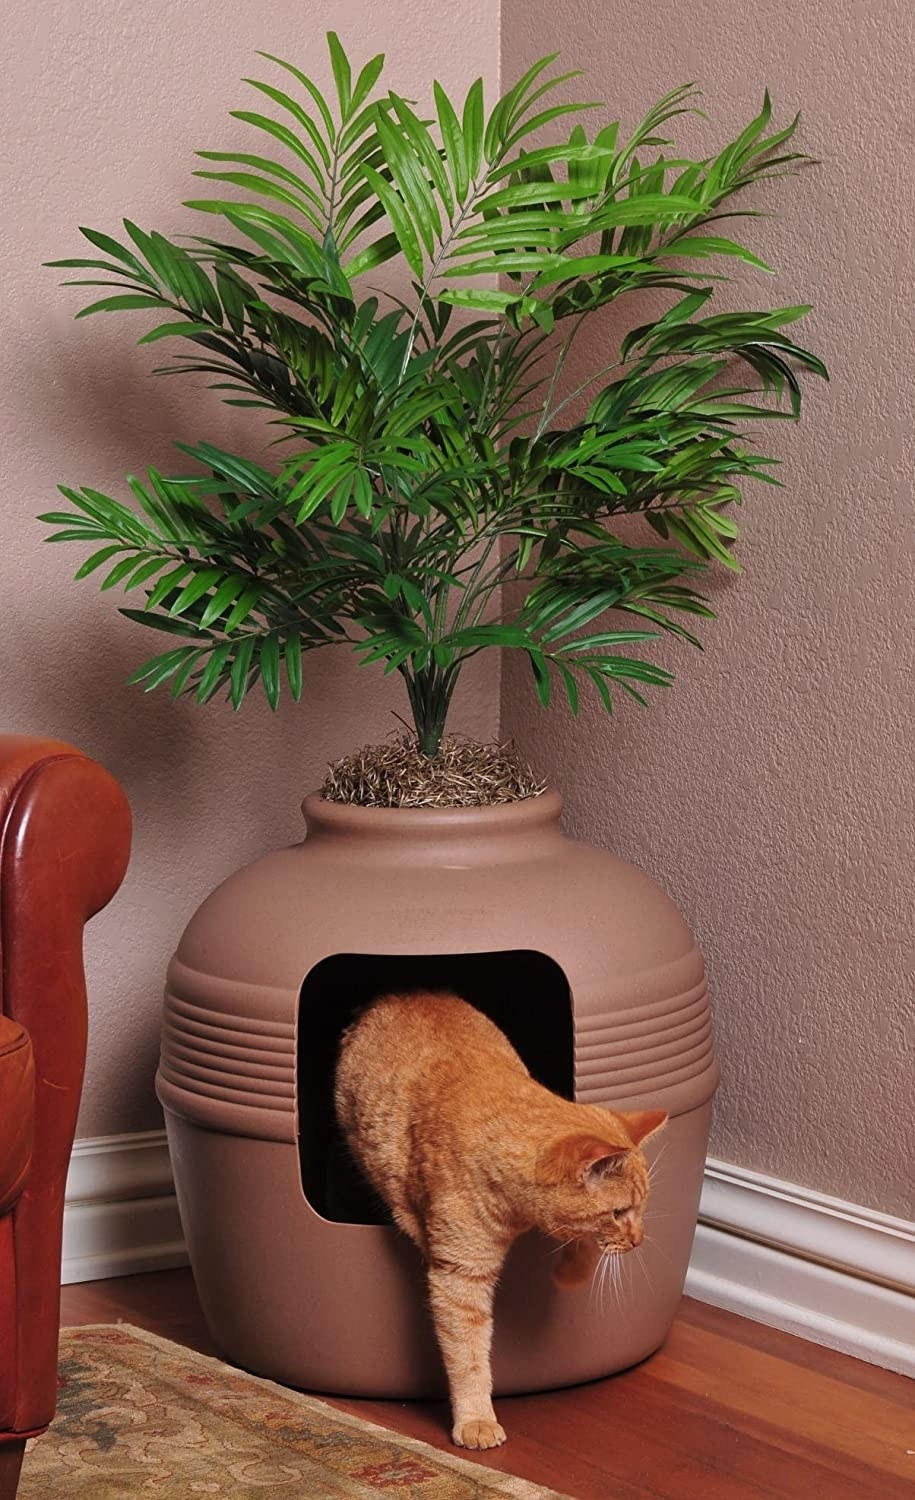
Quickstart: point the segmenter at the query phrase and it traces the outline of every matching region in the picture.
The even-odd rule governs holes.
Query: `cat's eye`
[[[628,1214],[632,1212],[632,1205],[630,1205],[625,1207],[614,1209],[613,1214],[614,1219],[619,1220],[626,1216]]]

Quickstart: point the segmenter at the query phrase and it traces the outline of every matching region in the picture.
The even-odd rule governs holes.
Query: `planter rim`
[[[301,804],[309,836],[338,834],[357,837],[390,836],[399,840],[413,836],[426,840],[437,835],[467,837],[533,832],[556,827],[562,810],[562,797],[558,791],[548,788],[544,793],[512,802],[482,806],[415,808],[379,808],[325,799],[319,791],[308,793]]]

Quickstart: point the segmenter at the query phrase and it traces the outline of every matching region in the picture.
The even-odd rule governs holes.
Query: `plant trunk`
[[[405,680],[420,749],[427,758],[432,759],[438,753],[444,732],[451,699],[456,681],[456,675],[430,666],[411,675],[403,673]]]

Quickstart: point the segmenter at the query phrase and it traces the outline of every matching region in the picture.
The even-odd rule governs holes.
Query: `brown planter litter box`
[[[534,1076],[566,1096],[623,1109],[663,1106],[672,1118],[650,1153],[657,1157],[644,1245],[623,1260],[620,1291],[559,1290],[551,1280],[554,1246],[532,1233],[515,1244],[497,1296],[493,1363],[497,1393],[532,1391],[593,1379],[640,1361],[664,1342],[681,1294],[695,1226],[712,1100],[718,1077],[701,956],[675,907],[649,878],[610,853],[566,838],[559,828],[560,797],[551,791],[539,798],[481,809],[376,810],[305,798],[306,841],[270,854],[223,882],[191,920],[169,969],[158,1093],[165,1112],[180,1209],[200,1298],[214,1339],[240,1365],[281,1382],[313,1390],[392,1398],[444,1394],[444,1379],[426,1309],[422,1265],[414,1246],[385,1220],[384,1207],[358,1177],[337,1134],[331,1104],[336,1041],[358,1006],[382,987],[452,987],[491,1016],[512,1039]]]

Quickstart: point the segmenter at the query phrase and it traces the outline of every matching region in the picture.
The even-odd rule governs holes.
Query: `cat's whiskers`
[[[673,1261],[667,1251],[663,1249],[661,1243],[652,1236],[646,1233],[644,1237],[644,1242],[651,1245],[654,1251],[660,1253],[669,1265],[673,1265]]]
[[[593,1303],[597,1295],[597,1291],[603,1269],[604,1252],[602,1252],[595,1264],[592,1275],[589,1291],[589,1306]]]
[[[646,1265],[642,1256],[636,1254],[635,1258],[641,1273],[644,1279],[650,1295],[654,1296],[654,1288]]]
[[[599,1314],[603,1314],[608,1277],[613,1284],[613,1271],[612,1262],[614,1258],[611,1250],[605,1249],[601,1253],[592,1278],[592,1294],[596,1296]]]
[[[608,1250],[604,1286],[605,1292],[609,1292],[611,1302],[618,1300],[619,1286],[619,1257],[612,1250]]]
[[[603,1313],[607,1291],[617,1303],[621,1301],[623,1293],[624,1271],[622,1263],[624,1256],[623,1248],[610,1246],[603,1251],[592,1278],[592,1297],[597,1298],[599,1311]]]
[[[610,1256],[612,1266],[611,1275],[611,1288],[615,1295],[616,1302],[619,1303],[622,1297],[624,1272],[622,1263],[623,1257],[619,1252]]]
[[[607,1251],[606,1267],[604,1276],[603,1291],[606,1292],[608,1288],[612,1296],[616,1287],[617,1269],[616,1258],[610,1250]]]
[[[655,1157],[648,1165],[647,1173],[649,1183],[651,1183],[654,1175],[665,1155],[669,1146],[669,1141],[662,1143]]]

